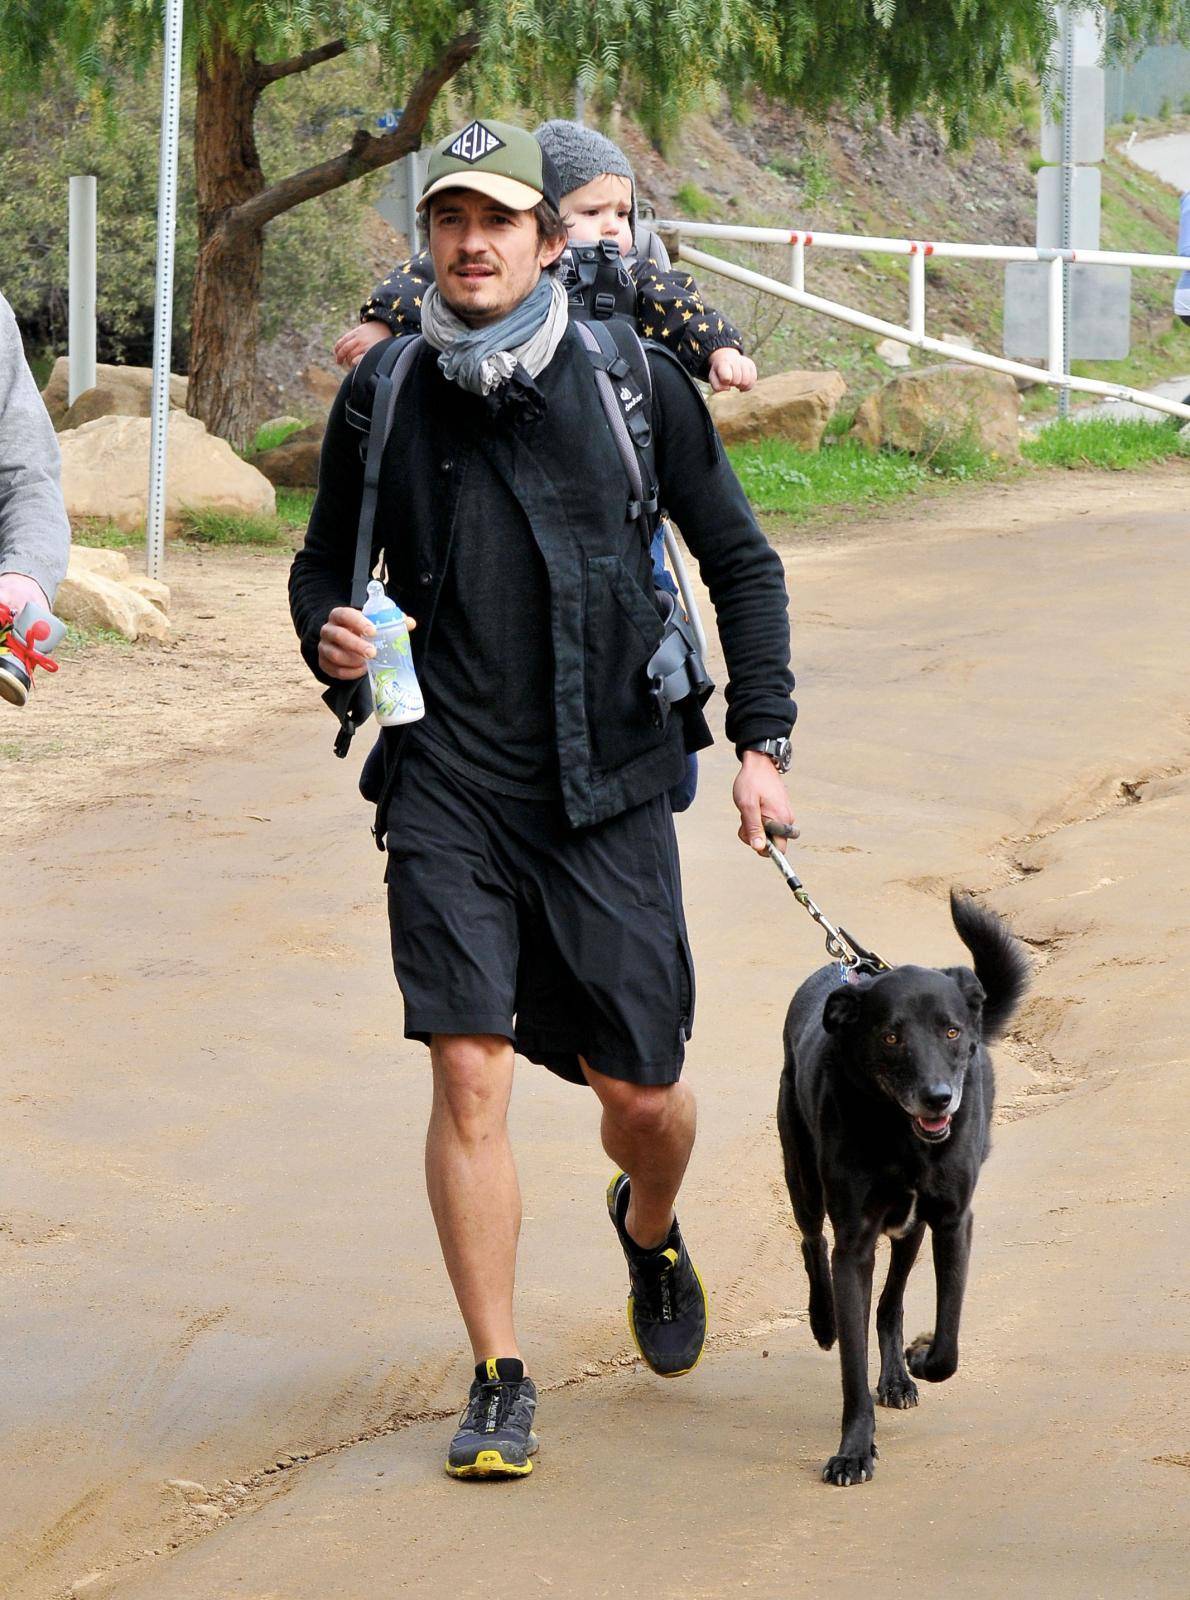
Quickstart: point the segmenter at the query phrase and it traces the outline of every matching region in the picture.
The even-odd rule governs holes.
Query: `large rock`
[[[171,592],[168,585],[145,574],[132,574],[123,580],[123,585],[148,601],[164,615],[168,615],[171,601]]]
[[[851,435],[871,449],[887,446],[917,454],[928,454],[941,445],[966,438],[988,454],[1006,462],[1019,462],[1020,448],[1017,389],[1013,379],[1006,374],[961,363],[947,363],[896,375],[863,401],[857,412]]]
[[[126,582],[130,575],[130,564],[127,556],[122,550],[71,544],[68,571],[74,575],[83,570],[118,582]]]
[[[152,368],[96,364],[96,385],[76,397],[72,407],[69,403],[69,363],[67,357],[59,357],[55,362],[42,397],[56,429],[73,428],[100,416],[116,414],[147,417],[151,415]],[[189,378],[170,374],[170,406],[185,410]]]
[[[75,569],[64,578],[55,595],[55,613],[65,621],[84,627],[109,629],[132,641],[146,637],[162,640],[168,638],[170,625],[163,613],[148,600],[128,586],[84,569]]]
[[[63,495],[70,518],[109,520],[128,532],[145,526],[148,488],[150,419],[109,415],[60,435]],[[169,416],[165,521],[167,534],[179,532],[183,509],[214,509],[243,514],[273,514],[276,506],[273,486],[257,469],[237,456],[227,442],[209,434],[201,421],[175,410]]]
[[[343,381],[344,371],[309,365],[297,373],[297,384],[318,406],[328,411],[336,398]]]
[[[326,424],[319,422],[309,425],[280,444],[255,456],[252,464],[277,487],[312,487],[317,485],[319,461]]]
[[[844,378],[836,371],[791,371],[762,379],[749,391],[728,390],[710,397],[710,411],[724,443],[733,444],[773,437],[787,440],[806,450],[818,450],[825,428],[846,389]]]

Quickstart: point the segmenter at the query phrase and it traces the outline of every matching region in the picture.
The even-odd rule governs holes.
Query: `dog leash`
[[[841,981],[853,982],[861,975],[874,975],[891,969],[891,965],[873,951],[864,947],[841,927],[836,927],[813,900],[783,854],[773,841],[778,838],[789,839],[798,837],[798,830],[791,825],[766,820],[764,826],[767,854],[780,871],[798,902],[825,932],[827,954],[839,962]]]

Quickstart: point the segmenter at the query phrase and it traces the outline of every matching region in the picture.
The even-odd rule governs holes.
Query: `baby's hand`
[[[390,329],[379,321],[369,320],[349,330],[339,337],[333,347],[334,357],[338,365],[354,367],[371,346],[394,336]]]
[[[711,388],[717,393],[729,388],[737,388],[742,392],[749,390],[757,381],[757,368],[752,360],[733,348],[721,347],[712,352],[709,362]]]

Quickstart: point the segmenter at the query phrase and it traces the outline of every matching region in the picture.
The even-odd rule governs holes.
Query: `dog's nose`
[[[940,1082],[931,1085],[922,1092],[921,1097],[922,1102],[927,1109],[939,1113],[945,1112],[949,1107],[953,1097],[953,1092],[950,1083]]]

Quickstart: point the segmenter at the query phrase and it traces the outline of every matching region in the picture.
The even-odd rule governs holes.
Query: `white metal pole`
[[[69,271],[68,354],[69,374],[68,403],[72,404],[79,395],[94,386],[96,381],[96,245],[97,179],[92,175],[69,177]]]
[[[920,247],[909,257],[909,328],[916,338],[925,334],[925,268],[926,256],[924,248]]]
[[[799,234],[791,247],[791,281],[793,288],[804,293],[805,285],[805,253],[806,247],[804,235]]]
[[[1065,292],[1064,275],[1065,263],[1060,255],[1055,255],[1050,261],[1048,271],[1048,360],[1051,377],[1060,383],[1066,372],[1066,329],[1064,311]],[[1064,386],[1058,390],[1060,395],[1063,391]]]
[[[1062,7],[1061,47],[1062,51],[1061,196],[1061,223],[1060,246],[1065,251],[1072,249],[1072,193],[1074,174],[1074,110],[1075,84],[1074,61],[1074,24],[1071,5],[1068,0]],[[1064,262],[1060,268],[1061,288],[1061,347],[1064,373],[1069,360],[1070,342],[1070,265]],[[1059,417],[1064,418],[1069,414],[1070,392],[1068,386],[1064,385],[1059,390]]]
[[[416,151],[411,151],[404,157],[406,198],[406,231],[410,257],[418,252],[417,212],[416,208],[420,193],[420,185],[418,155]]]
[[[157,257],[148,505],[146,536],[146,561],[149,577],[161,579],[164,565],[164,518],[166,481],[175,222],[176,214],[183,0],[166,0],[162,114],[160,146],[157,230]]]

